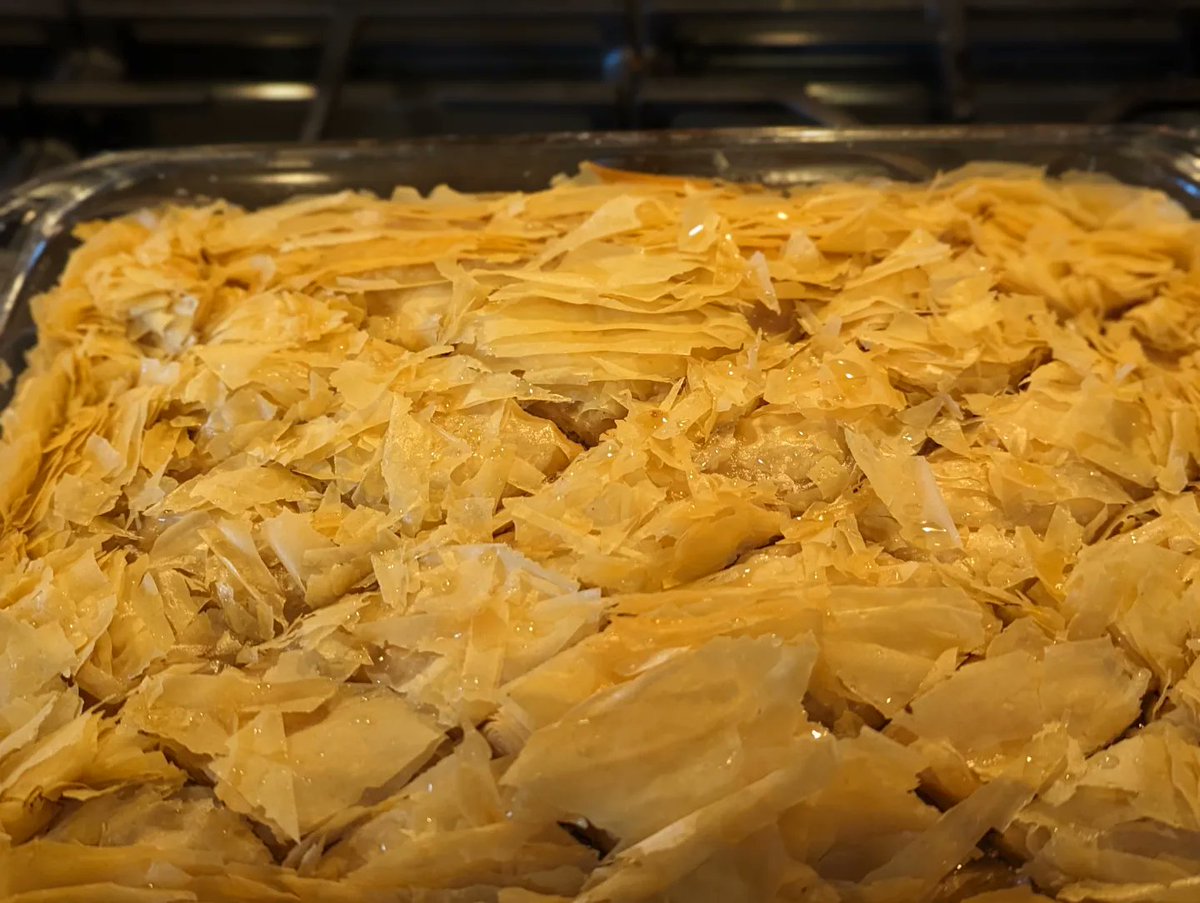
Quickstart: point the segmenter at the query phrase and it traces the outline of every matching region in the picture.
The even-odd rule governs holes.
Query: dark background
[[[841,0],[493,0],[393,0],[0,0],[0,188],[50,166],[106,149],[217,142],[597,129],[924,122],[1082,122],[1163,121],[1200,128],[1200,0]]]

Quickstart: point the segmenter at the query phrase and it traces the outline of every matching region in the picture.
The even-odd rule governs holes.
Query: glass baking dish
[[[110,153],[44,175],[0,198],[0,358],[16,373],[23,367],[25,352],[36,340],[28,300],[53,284],[74,245],[71,230],[83,221],[120,215],[145,206],[221,197],[249,208],[274,203],[294,195],[360,189],[386,193],[399,183],[427,190],[442,182],[464,191],[533,190],[588,160],[623,169],[758,181],[778,187],[847,178],[884,178],[919,181],[972,161],[1001,161],[1045,166],[1048,171],[1082,170],[1104,173],[1128,183],[1163,190],[1194,214],[1200,211],[1200,159],[1194,134],[1164,127],[1097,126],[933,127],[826,129],[789,128],[615,133],[572,133],[479,139],[459,138],[379,143],[232,145]],[[0,395],[2,406],[11,386]]]

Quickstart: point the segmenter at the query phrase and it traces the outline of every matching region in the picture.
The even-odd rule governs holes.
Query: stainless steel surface
[[[8,140],[59,137],[85,155],[104,149],[226,141],[405,136],[545,130],[787,124],[1088,121],[1200,114],[1195,94],[1177,86],[1200,78],[1194,51],[1200,36],[1200,0],[837,0],[514,0],[501,4],[470,0],[77,0],[0,0],[0,117]]]

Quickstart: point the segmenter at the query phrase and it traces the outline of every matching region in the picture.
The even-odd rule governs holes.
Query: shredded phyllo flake
[[[924,184],[844,183],[778,190],[588,167],[542,192],[475,195],[399,188],[389,200],[349,191],[248,212],[226,203],[166,207],[84,227],[58,285],[32,303],[40,338],[0,425],[0,901],[489,903],[798,901],[849,903],[1195,900],[1200,893],[1200,366],[1200,227],[1164,195],[1095,177],[980,164]]]

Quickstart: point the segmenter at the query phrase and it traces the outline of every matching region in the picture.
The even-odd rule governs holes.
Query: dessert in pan
[[[1097,177],[977,164],[920,185],[864,180],[786,190],[590,167],[534,193],[334,193],[247,211],[227,202],[165,206],[86,226],[56,286],[33,301],[39,339],[2,422],[0,481],[0,895],[15,900],[643,901],[1184,900],[1200,890],[1200,672],[1195,661],[1200,521],[1193,481],[1199,456],[1200,227],[1163,194]]]

